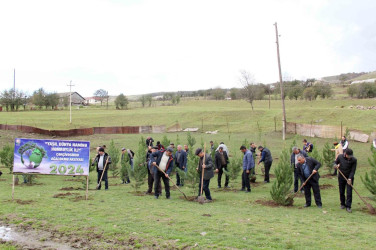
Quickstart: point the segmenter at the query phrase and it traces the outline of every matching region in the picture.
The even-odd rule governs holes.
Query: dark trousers
[[[248,170],[243,170],[242,177],[242,189],[245,189],[246,187],[247,191],[250,191],[251,189],[250,185],[250,181],[249,176],[250,174],[246,172]],[[250,171],[252,171],[251,169]]]
[[[297,192],[300,186],[299,187],[299,179],[301,184],[300,185],[302,185],[302,183],[305,181],[303,181],[298,173],[298,169],[296,168],[294,168],[294,192]]]
[[[158,171],[155,173],[154,174],[154,190],[155,196],[159,196],[160,192],[159,193],[159,188],[157,188],[161,185],[161,181],[160,179],[162,178],[165,188],[166,196],[166,198],[169,198],[170,196],[170,189],[169,180],[162,172]]]
[[[272,165],[272,162],[264,162],[265,174],[264,181],[269,182],[270,182],[269,175],[270,170]]]
[[[320,193],[319,184],[317,180],[311,178],[306,184],[304,187],[305,193],[306,204],[309,206],[311,205],[311,188],[312,188],[315,201],[316,205],[318,206],[322,206],[321,197]]]
[[[108,189],[108,182],[107,171],[104,171],[103,178],[102,177],[102,182],[105,181],[105,189]],[[98,185],[103,172],[103,170],[98,170],[97,184],[98,182]],[[101,189],[101,185],[100,186],[99,184],[98,189]]]
[[[338,178],[339,187],[340,199],[341,205],[347,207],[347,208],[351,208],[352,200],[352,188],[351,186],[347,184],[347,179],[344,179],[342,175],[339,175]],[[345,190],[347,194],[347,197],[345,197]],[[354,179],[352,179],[352,184],[354,183]]]
[[[203,183],[203,192],[205,193],[206,199],[211,200],[212,200],[209,188],[210,180],[211,179],[205,180],[204,178]],[[201,194],[201,179],[200,177],[199,188],[199,197]]]
[[[221,187],[221,181],[223,173],[223,169],[225,169],[227,172],[227,165],[224,166],[223,165],[221,169],[219,169],[218,176],[218,187]],[[227,187],[229,182],[229,176],[227,175],[225,175],[225,187]]]
[[[181,184],[183,187],[184,183],[184,179],[180,178],[180,176],[178,172],[176,170],[176,176],[177,182],[176,180],[176,185],[180,186]],[[185,169],[182,169],[178,166],[176,167],[183,171],[185,171]]]
[[[147,172],[148,172],[148,188],[147,193],[150,193],[148,194],[152,193],[154,180],[154,175],[150,173],[149,169]],[[160,181],[159,183],[158,190],[158,194],[161,194],[162,192],[162,186]]]

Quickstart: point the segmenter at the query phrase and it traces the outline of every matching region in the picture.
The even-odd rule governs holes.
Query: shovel
[[[97,186],[97,190],[101,184],[102,179],[108,163],[109,155],[106,160],[105,165],[103,169],[103,171],[101,177]]]
[[[205,198],[201,195],[203,195],[203,186],[204,170],[206,170],[202,167],[201,185],[200,196],[198,197],[198,201],[201,205],[202,204],[205,202]],[[205,165],[206,151],[206,144],[205,142],[204,149],[204,154],[203,161],[203,165]]]
[[[364,200],[353,186],[353,185],[347,182],[348,186],[349,184],[352,188],[363,202],[365,203],[368,209],[371,214],[376,214],[376,210],[375,209],[372,205],[368,203]],[[343,174],[341,170],[340,172],[339,166],[337,169],[338,171],[346,181],[348,180],[347,179],[344,174]]]
[[[296,196],[306,184],[309,180],[314,174],[313,171],[311,174],[305,181],[298,190],[298,191],[294,193],[289,195],[286,199],[286,203],[289,205],[292,205],[293,204],[293,200]]]
[[[184,196],[187,201],[188,199],[185,193],[182,191],[181,190],[172,180],[168,175],[168,178],[172,183]],[[160,166],[155,165],[159,171],[160,171],[164,174],[166,175],[166,174],[163,170],[158,167]]]

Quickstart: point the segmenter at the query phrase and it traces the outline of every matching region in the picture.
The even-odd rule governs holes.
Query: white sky
[[[99,88],[104,88],[112,95],[123,93],[127,95],[140,94],[162,91],[195,90],[218,87],[240,87],[238,80],[240,70],[245,69],[252,73],[258,82],[268,83],[278,81],[274,22],[278,22],[282,67],[285,76],[300,79],[332,75],[349,72],[370,71],[376,70],[376,1],[372,0],[222,0],[66,0],[62,1],[46,0],[0,0],[0,90],[13,87],[13,69],[16,68],[16,87],[30,93],[41,86],[48,91],[65,92],[70,90],[66,85],[72,80],[75,85],[72,90],[89,97]]]

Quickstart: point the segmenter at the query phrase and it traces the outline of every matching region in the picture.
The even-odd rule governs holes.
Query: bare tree
[[[107,106],[108,104],[108,93],[107,91],[103,89],[98,89],[100,90],[96,90],[94,93],[94,96],[98,98],[100,100],[101,104],[101,107],[103,102],[103,101],[107,99]]]
[[[247,71],[246,70],[242,70],[240,71],[241,77],[240,75],[239,81],[243,87],[243,97],[251,104],[252,110],[252,112],[254,108],[253,105],[253,101],[256,99],[258,90],[257,88],[258,88],[255,84],[255,80],[253,76]]]

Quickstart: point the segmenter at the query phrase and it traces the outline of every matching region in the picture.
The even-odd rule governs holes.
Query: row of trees
[[[364,82],[366,83],[360,83],[351,85],[347,90],[347,94],[348,93],[350,97],[354,97],[362,99],[365,98],[372,98],[376,97],[376,82],[374,83],[368,83]]]
[[[40,109],[44,106],[47,110],[50,106],[52,110],[59,105],[68,106],[69,104],[69,97],[67,96],[60,99],[59,95],[55,93],[51,93],[47,92],[42,88],[41,88],[33,92],[32,96],[27,96],[26,93],[16,89],[17,90],[11,89],[2,91],[0,95],[0,104],[5,107],[6,111],[18,111],[21,105],[25,111],[27,105],[31,103],[36,106]]]

